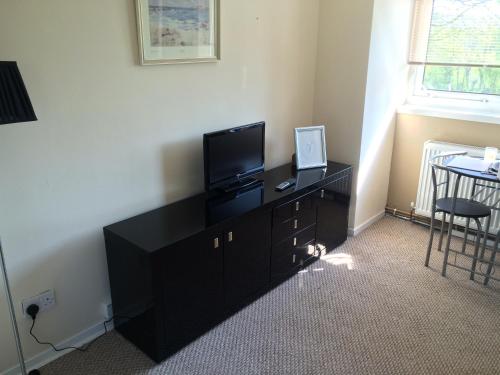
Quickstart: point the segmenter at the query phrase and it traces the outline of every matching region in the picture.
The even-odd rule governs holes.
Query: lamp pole
[[[9,281],[7,275],[7,271],[1,240],[0,238],[0,260],[6,296],[9,309],[13,332],[15,337],[20,368],[23,375],[26,375],[27,373],[19,332],[15,314],[14,306],[12,300],[12,296],[10,288]]]
[[[27,91],[17,64],[16,62],[8,61],[0,61],[0,125],[22,122],[34,121],[38,120],[34,111]],[[14,307],[12,300],[12,295],[7,274],[7,270],[2,246],[0,238],[0,266],[2,273],[12,326],[13,331],[15,338],[21,373],[26,375],[27,373]],[[39,370],[32,370],[29,374],[38,374]]]

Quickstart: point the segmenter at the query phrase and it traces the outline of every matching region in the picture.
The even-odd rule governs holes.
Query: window
[[[409,62],[414,68],[413,98],[432,98],[449,103],[453,101],[460,106],[470,106],[483,111],[497,112],[500,104],[500,0],[416,0]]]

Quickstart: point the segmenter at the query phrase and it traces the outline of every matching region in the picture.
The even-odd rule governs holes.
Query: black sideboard
[[[156,361],[160,362],[281,282],[294,275],[303,267],[318,259],[322,252],[333,250],[346,240],[351,186],[352,168],[347,165],[329,162],[327,168],[295,171],[290,164],[268,171],[256,176],[262,183],[231,194],[204,193],[106,227],[104,231],[116,330]],[[297,179],[296,186],[280,193],[275,191],[274,187],[291,176]]]

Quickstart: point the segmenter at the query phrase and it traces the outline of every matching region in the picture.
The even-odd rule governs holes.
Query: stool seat
[[[491,208],[481,203],[461,198],[457,198],[456,202],[455,211],[454,215],[459,217],[470,218],[482,218],[487,217],[491,215]],[[436,211],[444,212],[450,214],[452,209],[453,203],[453,198],[442,198],[436,200]]]

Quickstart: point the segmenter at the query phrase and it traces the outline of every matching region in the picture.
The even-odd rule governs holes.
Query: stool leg
[[[466,249],[466,245],[467,243],[471,219],[469,218],[467,218],[466,221],[466,225],[464,235],[464,241],[462,247],[462,253],[465,253]]]
[[[461,175],[457,175],[455,183],[454,191],[453,196],[453,201],[450,214],[450,218],[449,222],[447,242],[444,255],[442,271],[442,276],[444,277],[446,276],[446,272],[448,261],[449,253],[451,242],[455,212],[458,194],[460,183]]]
[[[433,207],[432,211],[430,227],[430,237],[427,252],[425,262],[425,266],[428,267],[430,259],[431,252],[433,243],[434,231],[434,225],[436,213],[435,207]]]
[[[448,264],[449,251],[451,243],[452,233],[453,227],[454,213],[450,214],[449,226],[447,236],[446,247],[445,247],[443,263],[442,272],[442,276],[445,277],[446,275],[447,264]]]
[[[495,261],[496,255],[499,249],[498,250],[498,246],[500,241],[500,234],[499,234],[496,239],[492,252],[489,265],[488,266],[487,275],[488,275],[484,280],[484,285],[486,286],[488,284],[493,267]]]
[[[473,258],[471,273],[470,280],[474,280],[476,267],[477,263],[477,257],[478,259],[480,245],[482,228],[481,224],[479,220],[480,219],[475,219],[477,226],[478,230],[476,240],[474,254],[474,260]]]
[[[438,251],[442,251],[442,247],[444,234],[444,229],[447,215],[444,211],[443,213],[443,217],[442,218],[440,235],[438,247]]]
[[[484,259],[485,252],[488,238],[489,231],[491,223],[491,217],[490,215],[487,219],[486,226],[484,234],[484,239],[481,251],[481,255],[480,256],[481,260]]]

